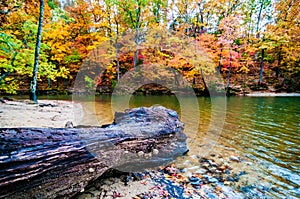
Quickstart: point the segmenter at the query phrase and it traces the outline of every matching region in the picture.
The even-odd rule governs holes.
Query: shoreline
[[[300,97],[300,92],[293,92],[289,93],[285,92],[253,92],[249,93],[245,93],[245,94],[241,93],[233,95],[227,96],[228,97]],[[37,100],[42,103],[47,103],[47,101],[72,101],[72,94],[52,94],[48,95],[40,95],[41,100]],[[26,95],[20,95],[16,94],[18,95],[0,95],[0,102],[6,98],[13,101],[26,101],[31,102],[28,100],[23,100],[24,98],[28,98],[28,96]],[[164,95],[171,96],[175,96],[175,94],[133,94],[133,96],[166,96]],[[97,93],[93,95],[96,97],[105,96],[110,96],[113,94],[111,93]],[[219,95],[221,94],[217,95],[212,94],[212,96],[195,95],[198,97],[210,97],[225,96],[225,94]],[[91,93],[86,93],[86,95],[82,92],[82,96],[92,96]],[[61,98],[59,99],[55,98],[57,97]],[[179,95],[181,95],[180,92]]]
[[[245,94],[246,97],[300,97],[300,93],[284,93],[268,92],[251,92],[253,93]]]

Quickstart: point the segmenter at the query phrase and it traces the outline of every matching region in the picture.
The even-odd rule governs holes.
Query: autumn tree
[[[121,13],[124,18],[125,23],[127,23],[131,29],[135,30],[135,41],[136,47],[134,57],[134,69],[136,68],[138,61],[138,47],[141,42],[141,38],[142,36],[140,30],[146,25],[145,14],[145,10],[147,3],[148,5],[148,0],[131,0],[129,1],[117,1],[116,4],[120,9]]]
[[[287,80],[294,76],[295,78],[299,74],[300,68],[299,70],[300,50],[299,46],[300,30],[299,25],[300,15],[299,8],[300,4],[299,1],[290,0],[286,1],[281,1],[276,3],[274,12],[276,23],[270,24],[267,28],[268,35],[269,39],[273,41],[273,45],[274,61],[274,66],[275,74],[276,78],[283,77],[282,83],[284,87],[287,81]]]

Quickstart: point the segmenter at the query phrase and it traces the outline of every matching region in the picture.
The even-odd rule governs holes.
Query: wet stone
[[[230,156],[229,159],[230,161],[239,162],[240,162],[240,158],[236,156]]]
[[[209,175],[203,175],[204,178],[210,183],[215,183],[219,181],[215,178],[213,177],[212,177]]]
[[[169,111],[168,114],[173,117],[178,117],[177,113],[175,112],[177,111]]]

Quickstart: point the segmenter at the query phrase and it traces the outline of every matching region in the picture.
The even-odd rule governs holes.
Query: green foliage
[[[73,63],[77,63],[81,61],[81,57],[77,51],[73,51],[73,52],[72,54],[65,57],[64,60],[66,64]]]
[[[95,83],[93,79],[88,76],[86,76],[84,77],[86,84],[85,85],[87,89],[94,89],[95,87]]]
[[[27,19],[23,24],[15,33],[18,35],[11,34],[9,30],[1,29],[0,36],[0,58],[1,56],[0,65],[0,89],[8,93],[16,94],[16,90],[18,90],[20,85],[21,81],[18,80],[17,76],[24,77],[32,77],[32,73],[34,62],[35,47],[37,30],[37,24],[31,19]],[[47,53],[52,48],[45,43],[41,43],[40,49],[39,62],[39,70],[38,79],[40,80],[44,77],[50,78],[51,80],[55,81],[57,77],[61,77],[68,78],[69,70],[63,67],[58,69],[54,63],[50,61],[49,56]],[[16,37],[22,36],[20,40]]]
[[[54,0],[48,0],[47,2],[49,7],[52,9],[55,9],[59,7],[52,1]]]
[[[14,79],[10,77],[11,78],[7,78],[4,80],[5,79],[0,80],[0,89],[5,91],[6,93],[11,94],[17,94],[16,90],[19,88],[18,82],[14,80]]]

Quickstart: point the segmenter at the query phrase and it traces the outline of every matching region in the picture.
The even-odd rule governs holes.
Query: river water
[[[283,97],[252,97],[208,98],[202,97],[195,100],[188,97],[184,97],[180,100],[174,96],[135,96],[130,98],[129,103],[121,97],[113,100],[108,96],[102,96],[95,99],[85,100],[83,106],[85,110],[85,114],[82,118],[80,124],[91,125],[99,125],[111,123],[113,119],[112,109],[119,110],[126,108],[126,103],[129,108],[142,106],[161,105],[176,110],[184,120],[185,126],[185,131],[188,136],[188,146],[190,150],[187,155],[176,160],[177,166],[185,168],[186,172],[197,172],[200,168],[199,158],[203,157],[220,158],[225,161],[229,161],[228,157],[232,156],[241,158],[240,162],[230,162],[231,166],[237,171],[246,171],[248,175],[241,178],[241,181],[236,188],[249,187],[256,187],[267,198],[300,198],[300,103],[300,98],[294,97],[287,98]]]

